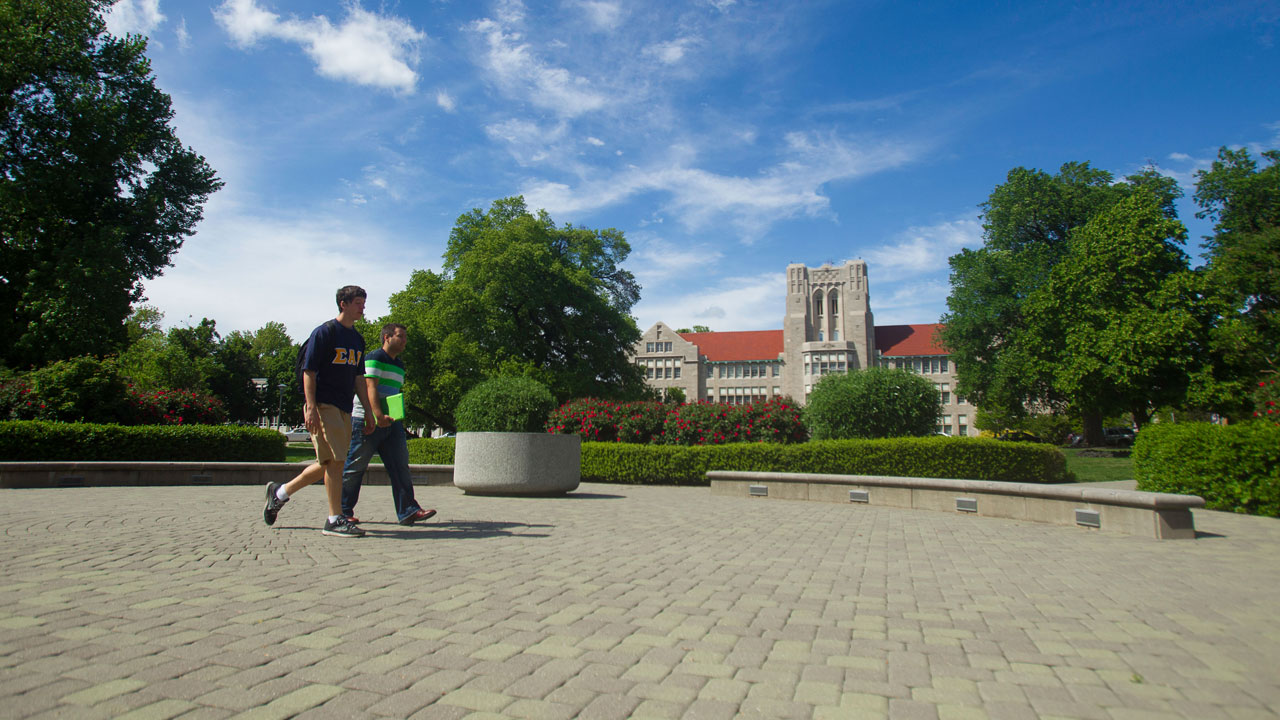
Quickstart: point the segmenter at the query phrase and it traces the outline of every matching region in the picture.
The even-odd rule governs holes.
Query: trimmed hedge
[[[63,423],[40,421],[0,421],[0,461],[92,461],[283,462],[285,458],[285,438],[277,431],[263,428],[221,425],[162,425],[126,426],[111,424]]]
[[[1270,423],[1254,421],[1235,425],[1224,426],[1208,423],[1151,424],[1138,433],[1132,454],[1134,471],[1140,490],[1202,496],[1210,509],[1280,518],[1280,427]]]
[[[407,441],[409,461],[411,464],[451,465],[454,461],[455,438],[422,438],[420,439],[411,439]]]
[[[582,481],[591,483],[707,485],[705,473],[712,470],[792,472],[950,478],[1041,483],[1071,482],[1064,455],[1056,448],[1043,444],[1013,443],[974,438],[929,437],[870,440],[832,440],[789,445],[769,443],[740,443],[704,446],[643,445],[612,442],[584,442],[582,446]],[[453,464],[453,440],[410,440],[410,458],[413,463]]]

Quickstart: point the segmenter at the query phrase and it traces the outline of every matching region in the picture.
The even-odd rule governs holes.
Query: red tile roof
[[[783,351],[783,330],[688,333],[678,333],[683,339],[698,346],[699,353],[711,361],[731,361],[776,360]]]
[[[734,361],[775,360],[782,353],[784,345],[782,329],[759,331],[711,332],[703,333],[679,333],[681,338],[698,346],[699,353],[711,361]],[[934,342],[933,337],[940,324],[915,324],[909,325],[877,326],[875,332],[876,349],[884,356],[925,356],[948,355],[946,351]]]
[[[883,356],[921,356],[948,355],[947,350],[934,342],[934,333],[943,326],[939,324],[915,324],[911,325],[875,326],[875,338],[876,348]]]

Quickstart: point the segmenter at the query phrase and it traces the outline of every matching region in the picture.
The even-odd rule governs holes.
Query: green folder
[[[403,394],[396,394],[385,398],[387,409],[387,415],[394,420],[403,420],[405,416],[405,412]]]

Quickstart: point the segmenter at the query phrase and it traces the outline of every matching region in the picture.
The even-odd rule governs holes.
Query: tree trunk
[[[1086,444],[1093,447],[1099,447],[1104,445],[1103,427],[1102,426],[1103,418],[1101,412],[1095,411],[1084,411],[1082,414],[1082,423]]]

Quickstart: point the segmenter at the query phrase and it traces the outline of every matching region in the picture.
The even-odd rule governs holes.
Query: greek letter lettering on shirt
[[[342,365],[361,365],[363,353],[353,348],[335,348],[335,357],[331,364]]]

